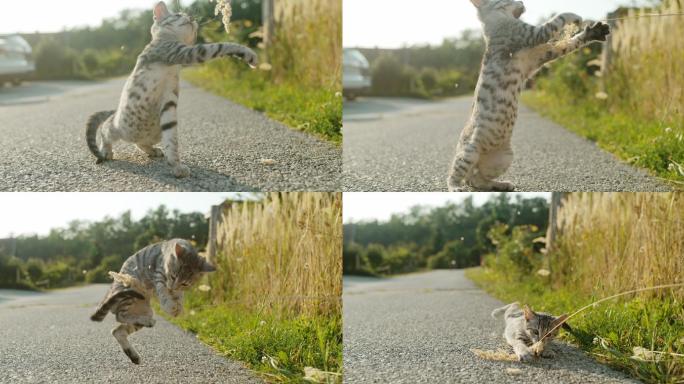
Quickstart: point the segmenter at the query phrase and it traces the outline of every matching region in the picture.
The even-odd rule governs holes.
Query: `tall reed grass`
[[[269,58],[275,81],[295,80],[308,86],[340,89],[341,83],[342,35],[342,0],[279,0],[274,3],[276,17],[272,43],[268,48]]]
[[[684,2],[680,0],[665,0],[663,4],[653,9],[629,10],[625,20],[619,21],[613,32],[611,49],[614,57],[611,68],[607,68],[606,84],[608,92],[612,99],[626,103],[630,109],[644,117],[666,122],[680,121],[684,112],[684,38],[684,16],[648,17],[638,17],[646,13],[673,14],[684,12]]]
[[[218,271],[210,275],[211,298],[220,303],[232,301],[256,310],[278,315],[339,315],[341,308],[342,278],[342,199],[340,193],[269,193],[262,202],[234,204],[225,209],[222,224],[218,227],[219,253],[217,257]]]
[[[569,195],[558,215],[558,224],[561,229],[556,252],[552,257],[551,264],[555,281],[561,285],[575,287],[584,294],[604,296],[643,287],[684,282],[684,193],[580,193]],[[678,298],[684,298],[684,289],[642,293],[648,296],[670,296],[673,291]]]

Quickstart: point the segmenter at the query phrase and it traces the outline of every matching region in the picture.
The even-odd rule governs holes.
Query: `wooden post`
[[[215,265],[215,257],[217,245],[217,228],[219,224],[220,216],[222,208],[222,205],[215,206],[211,206],[211,210],[209,228],[209,237],[208,241],[207,250],[208,261]]]
[[[599,82],[600,90],[605,92],[605,80],[606,76],[610,70],[612,63],[612,48],[613,32],[607,36],[606,42],[603,43],[603,46],[601,58],[601,78]],[[615,20],[610,20],[618,17],[622,14],[621,9],[616,10],[616,11],[608,13],[607,18],[607,23],[610,27],[611,31],[615,31],[617,23]]]
[[[562,198],[561,192],[552,192],[552,196],[549,208],[549,220],[547,229],[546,240],[546,250],[547,258],[549,254],[550,255],[554,248],[556,238],[557,234],[557,216],[558,210],[561,204]]]
[[[263,34],[263,41],[266,48],[268,48],[272,40],[274,31],[275,17],[274,0],[262,0],[262,12]]]

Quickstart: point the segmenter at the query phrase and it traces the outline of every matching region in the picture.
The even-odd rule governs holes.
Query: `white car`
[[[371,87],[371,83],[370,66],[368,61],[364,55],[359,51],[355,49],[344,49],[343,54],[343,94],[347,99],[352,100]]]
[[[0,86],[4,83],[9,81],[16,85],[18,85],[32,75],[35,70],[35,64],[32,57],[32,48],[20,35],[0,35]]]

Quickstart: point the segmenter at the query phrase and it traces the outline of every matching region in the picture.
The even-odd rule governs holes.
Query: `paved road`
[[[355,102],[346,102],[344,108],[344,191],[447,191],[446,178],[460,132],[470,113],[472,98],[467,97],[436,102],[417,101],[402,99],[365,98]],[[513,146],[516,156],[512,167],[503,179],[514,181],[519,191],[665,191],[671,188],[643,172],[621,162],[592,143],[541,117],[527,108],[521,107],[513,139]]]
[[[186,84],[182,85],[179,110],[181,156],[194,174],[191,178],[176,180],[163,160],[151,161],[132,145],[122,143],[115,147],[115,161],[96,167],[94,158],[87,150],[84,137],[85,123],[89,115],[96,111],[113,109],[117,105],[124,78],[100,83],[62,82],[31,83],[17,88],[0,88],[0,190],[9,191],[287,191],[307,190],[328,191],[340,190],[341,149],[303,133],[292,130],[267,118],[261,114]],[[273,165],[262,164],[263,159],[275,160]]]
[[[627,383],[634,382],[621,374],[595,362],[578,350],[561,343],[556,343],[557,358],[529,364],[483,360],[472,354],[469,349],[496,350],[507,346],[503,337],[503,321],[490,318],[491,311],[503,304],[476,287],[464,276],[463,271],[437,271],[382,280],[353,278],[345,280],[343,304],[345,383],[514,383]],[[522,370],[517,374],[506,373],[508,368]]]
[[[129,338],[142,356],[142,365],[132,365],[110,333],[115,324],[110,314],[102,324],[89,321],[89,315],[107,290],[108,285],[94,285],[88,287],[60,290],[47,294],[38,294],[18,297],[10,292],[0,290],[0,297],[11,300],[0,303],[0,383],[166,383],[219,383],[250,384],[263,383],[239,363],[228,360],[216,354],[193,337],[159,317],[154,328],[141,330]]]

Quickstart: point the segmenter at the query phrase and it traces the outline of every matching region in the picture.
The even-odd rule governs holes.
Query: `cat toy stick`
[[[573,313],[541,337],[537,343],[541,343],[545,338],[573,317],[589,308],[593,307],[603,302],[611,300],[615,298],[636,293],[654,290],[671,288],[675,288],[684,287],[684,283],[675,284],[661,285],[652,287],[637,289],[621,293],[604,298],[585,306],[578,310]]]

